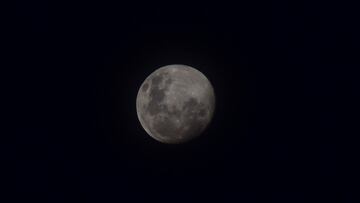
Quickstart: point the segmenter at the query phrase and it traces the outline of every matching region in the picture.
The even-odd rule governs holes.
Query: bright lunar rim
[[[163,143],[174,144],[183,143],[192,139],[200,135],[206,128],[212,119],[215,108],[215,96],[213,88],[208,79],[199,71],[189,66],[176,64],[162,67],[158,69],[148,76],[142,84],[138,92],[136,102],[137,115],[142,126],[149,135],[155,139]]]

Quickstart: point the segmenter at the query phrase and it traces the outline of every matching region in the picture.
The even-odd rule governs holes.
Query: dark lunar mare
[[[162,82],[163,78],[163,74],[159,74],[159,75],[153,77],[151,81],[152,81],[152,83],[149,96],[150,96],[150,100],[147,109],[150,115],[153,116],[157,114],[163,110],[167,106],[160,104],[164,99],[165,97],[165,92],[168,88],[167,84],[162,90],[160,87],[160,83]]]

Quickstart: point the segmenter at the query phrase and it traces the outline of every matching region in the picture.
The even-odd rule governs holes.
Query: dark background
[[[12,180],[16,193],[12,198],[28,200],[35,199],[51,202],[209,202],[355,202],[355,167],[358,160],[355,127],[358,123],[355,105],[358,99],[359,36],[357,32],[356,6],[332,1],[291,3],[285,1],[224,3],[174,1],[170,2],[112,2],[55,3],[26,1],[16,1],[13,14],[8,20],[11,34],[9,47],[10,59],[9,71],[13,77],[6,87],[11,99],[8,120],[13,121],[10,135],[16,140],[3,148],[8,161],[13,163],[15,175]],[[144,79],[157,68],[169,64],[185,64],[196,68],[205,74],[214,86],[217,100],[216,112],[211,125],[202,136],[186,144],[176,145],[161,144],[148,136],[137,120],[135,105],[137,91]]]

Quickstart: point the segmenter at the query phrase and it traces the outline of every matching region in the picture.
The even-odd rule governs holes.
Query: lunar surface
[[[158,69],[148,76],[142,84],[138,92],[136,103],[137,113],[139,119],[142,126],[149,135],[155,139],[163,143],[174,144],[183,143],[192,139],[198,136],[204,131],[211,121],[215,107],[215,96],[213,88],[208,79],[199,71],[191,67],[184,65],[168,65]]]

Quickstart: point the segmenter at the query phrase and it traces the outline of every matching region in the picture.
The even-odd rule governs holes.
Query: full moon
[[[207,78],[199,71],[189,66],[188,65],[169,65],[159,68],[147,77],[140,87],[137,96],[136,103],[137,115],[142,126],[147,133],[154,139],[163,143],[172,144],[177,144],[186,142],[200,135],[206,128],[212,119],[215,108],[215,96],[213,87]]]

